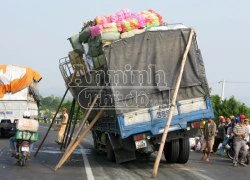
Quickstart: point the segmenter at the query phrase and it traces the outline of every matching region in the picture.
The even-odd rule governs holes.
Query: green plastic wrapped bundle
[[[97,36],[93,38],[89,38],[88,43],[89,48],[88,51],[88,55],[93,57],[97,57],[102,54],[103,54],[102,45],[101,47],[102,42],[101,39],[101,35],[100,35],[98,36]]]
[[[90,26],[88,26],[84,28],[79,34],[79,42],[82,43],[87,43],[89,38],[91,34],[90,30]]]
[[[93,61],[94,69],[97,69],[95,70],[99,69],[106,64],[106,59],[104,55],[103,54],[97,57],[93,57]]]
[[[105,32],[107,33],[102,33],[101,37],[102,41],[102,43],[111,42],[115,41],[120,39],[120,33],[118,32]]]
[[[84,50],[83,49],[83,45],[80,43],[79,38],[79,34],[77,34],[73,36],[68,39],[69,40],[71,44],[73,49],[80,54],[83,54]]]
[[[16,139],[29,140],[33,141],[37,141],[38,139],[38,132],[23,131],[21,131],[17,130],[15,135]]]

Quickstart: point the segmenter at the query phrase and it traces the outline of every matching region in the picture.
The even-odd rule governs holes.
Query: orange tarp
[[[2,98],[3,97],[5,93],[15,93],[27,87],[33,82],[39,82],[42,78],[42,77],[39,73],[28,67],[20,67],[26,69],[26,72],[22,77],[14,79],[11,79],[9,84],[0,84],[0,98]],[[0,70],[4,71],[3,72],[3,73],[7,73],[6,70],[7,70],[7,66],[5,65],[0,65]]]

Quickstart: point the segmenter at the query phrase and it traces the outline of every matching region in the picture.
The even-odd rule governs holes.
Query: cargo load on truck
[[[2,64],[0,67],[0,119],[4,119],[6,118],[11,119],[12,124],[13,122],[21,118],[22,118],[24,112],[29,111],[32,118],[38,118],[38,106],[40,97],[37,86],[42,77],[39,73],[31,68],[13,65],[8,65]]]
[[[73,48],[68,57],[60,59],[60,69],[63,77],[72,94],[84,111],[88,110],[96,95],[101,91],[99,99],[88,117],[90,123],[101,109],[104,108],[104,112],[93,127],[92,131],[95,147],[99,151],[106,151],[108,160],[115,160],[119,163],[135,159],[138,152],[148,155],[158,150],[161,137],[166,123],[178,73],[186,46],[192,29],[180,24],[172,24],[164,23],[161,15],[153,10],[144,11],[134,14],[127,10],[122,10],[110,16],[97,17],[94,21],[87,22],[80,33],[69,38]],[[200,120],[214,117],[202,55],[197,43],[196,36],[191,39],[191,44],[186,61],[176,102],[175,111],[171,123],[164,153],[167,161],[173,163],[187,163],[189,156],[189,142],[188,138],[198,136],[200,132],[199,127]],[[107,32],[117,33],[111,35]]]

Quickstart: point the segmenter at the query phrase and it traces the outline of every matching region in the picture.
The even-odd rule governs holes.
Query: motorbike
[[[225,146],[226,150],[227,157],[232,160],[234,159],[235,153],[233,145],[233,138],[230,138],[227,145]],[[248,150],[247,155],[245,160],[245,164],[249,164],[250,153],[249,146],[250,148],[250,143],[248,142],[246,142],[248,147],[247,152]],[[238,159],[240,159],[242,156],[242,150],[240,150]]]
[[[16,143],[16,147],[17,151],[15,157],[17,159],[18,163],[20,166],[24,166],[26,163],[28,159],[29,161],[30,157],[30,142],[26,140],[24,140],[18,139]]]

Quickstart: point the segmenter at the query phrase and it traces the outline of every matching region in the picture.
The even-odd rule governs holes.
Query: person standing
[[[208,160],[210,160],[210,156],[213,151],[212,150],[214,142],[216,129],[216,125],[212,119],[210,119],[206,122],[204,130],[204,136],[202,144],[202,149],[203,155],[201,159],[202,160],[210,161]]]
[[[245,159],[247,154],[247,150],[246,141],[244,139],[246,136],[247,129],[244,123],[245,117],[245,115],[241,114],[240,117],[240,123],[236,124],[234,128],[233,129],[234,137],[233,141],[235,154],[233,162],[233,165],[236,167],[238,163],[244,166],[246,166],[246,164],[244,162]],[[242,148],[242,157],[239,159],[238,160],[239,152]]]
[[[246,133],[246,137],[245,138],[247,142],[250,142],[250,128],[249,119],[245,119],[245,121],[244,121],[246,126],[247,132]]]
[[[218,126],[217,135],[216,135],[214,144],[213,149],[214,154],[217,150],[220,143],[222,143],[226,134],[225,125],[225,118],[223,117],[224,118],[220,118],[220,124]]]
[[[231,122],[234,117],[232,114],[229,118],[226,118],[225,129],[225,130],[227,134],[227,129],[230,127],[232,122]]]
[[[63,139],[66,127],[68,121],[68,117],[67,110],[64,106],[63,111],[63,119],[60,127],[58,133],[58,141],[57,139],[56,143],[61,144],[63,143]]]

